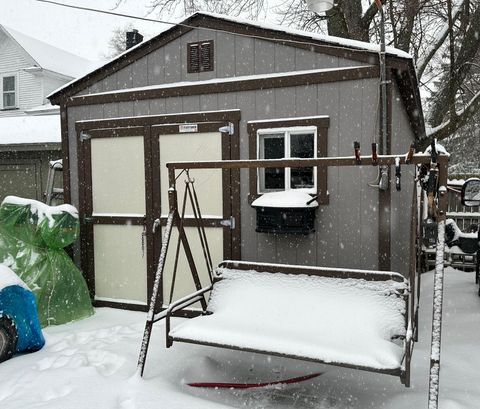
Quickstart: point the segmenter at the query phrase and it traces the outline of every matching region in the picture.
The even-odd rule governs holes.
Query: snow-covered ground
[[[108,309],[97,309],[94,316],[79,322],[45,329],[46,345],[40,352],[16,357],[0,365],[0,408],[11,409],[26,408],[73,409],[82,408],[116,409],[183,408],[208,409],[226,407],[251,408],[369,408],[414,409],[427,407],[427,393],[431,313],[432,273],[423,276],[420,340],[415,349],[413,359],[412,388],[405,388],[395,377],[252,354],[176,343],[170,350],[165,349],[164,324],[157,324],[153,332],[144,379],[134,375],[146,314]],[[440,409],[479,408],[480,402],[480,299],[477,295],[474,274],[461,272],[448,268],[446,272],[440,399]],[[273,381],[311,373],[323,370],[323,376],[302,383],[256,389],[236,390],[195,389],[185,384],[196,381],[245,382]]]

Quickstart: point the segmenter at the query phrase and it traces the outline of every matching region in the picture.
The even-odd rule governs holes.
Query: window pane
[[[4,108],[11,107],[15,107],[15,93],[8,92],[10,93],[4,93],[3,96],[3,106]]]
[[[292,158],[311,158],[315,157],[314,152],[314,133],[309,133],[307,134],[291,134],[290,137],[291,148],[290,150]],[[291,189],[306,188],[313,188],[314,186],[313,168],[291,168]]]
[[[285,189],[285,168],[267,168],[264,172],[265,176],[264,189]]]
[[[260,159],[280,159],[285,157],[285,142],[284,133],[278,134],[268,134],[260,136]],[[285,189],[285,168],[267,168],[260,170],[260,186],[261,190],[274,190]]]
[[[14,76],[11,76],[7,77],[3,77],[3,90],[4,92],[9,91],[15,91],[15,78]]]
[[[266,135],[262,136],[263,140],[264,153],[263,156],[264,159],[277,159],[284,158],[285,154],[285,141],[282,133],[279,135]]]
[[[307,134],[291,134],[290,137],[291,143],[290,156],[293,158],[314,158],[314,133],[309,133]]]

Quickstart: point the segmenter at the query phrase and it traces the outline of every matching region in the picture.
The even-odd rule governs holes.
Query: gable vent
[[[213,44],[213,40],[208,40],[210,41],[205,41],[193,43],[188,43],[187,66],[187,73],[195,73],[207,71],[213,71],[214,67]]]

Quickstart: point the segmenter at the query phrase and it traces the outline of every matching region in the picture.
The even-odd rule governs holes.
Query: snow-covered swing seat
[[[168,164],[170,185],[169,195],[170,213],[167,222],[138,364],[139,370],[143,373],[153,323],[165,319],[167,348],[175,342],[183,342],[279,356],[364,370],[399,376],[402,383],[409,387],[410,379],[410,362],[417,331],[418,303],[418,277],[415,266],[416,211],[412,220],[410,256],[410,272],[408,278],[397,272],[256,263],[241,261],[224,261],[214,269],[210,286],[201,287],[177,206],[175,169],[215,168],[228,169],[251,167],[351,166],[372,164],[367,157],[360,163],[353,158],[334,158],[173,163]],[[164,309],[159,308],[157,300],[171,231],[174,224],[179,228],[179,239],[183,243],[197,291],[170,304]],[[202,305],[203,314],[171,326],[171,317],[198,302]],[[379,157],[379,165],[394,165],[396,156]],[[415,158],[416,163],[426,163],[428,158]],[[201,215],[199,211],[199,230],[202,235]],[[406,163],[403,156],[401,162]]]
[[[225,261],[216,269],[218,277],[212,287],[206,314],[183,322],[169,330],[167,335],[169,344],[175,341],[214,346],[327,363],[361,369],[370,369],[401,376],[404,357],[403,341],[406,335],[406,312],[408,304],[408,281],[399,273],[355,270],[341,270],[296,266]]]

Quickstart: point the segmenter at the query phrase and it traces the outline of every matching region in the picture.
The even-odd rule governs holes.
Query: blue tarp
[[[45,342],[41,329],[37,314],[37,310],[34,295],[29,291],[19,285],[11,285],[0,290],[0,315],[7,315],[14,321],[18,335],[18,339],[16,348],[16,352],[33,351],[39,350],[44,346]]]

